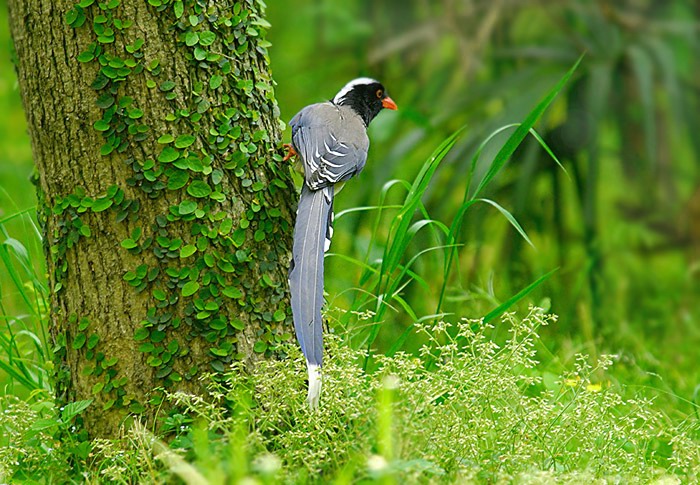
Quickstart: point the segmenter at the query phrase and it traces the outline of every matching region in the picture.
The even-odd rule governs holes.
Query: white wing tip
[[[321,369],[319,365],[309,364],[307,362],[308,374],[308,395],[307,399],[310,409],[317,409],[319,404],[322,381]]]

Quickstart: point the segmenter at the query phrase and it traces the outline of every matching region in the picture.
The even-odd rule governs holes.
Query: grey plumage
[[[335,105],[329,102],[308,106],[298,113],[291,121],[293,146],[302,158],[306,185],[312,190],[318,190],[324,187],[348,180],[363,169],[366,161],[369,141],[363,119],[349,107]]]
[[[353,99],[355,86],[361,85],[372,89],[371,94],[383,92],[383,88],[377,81],[362,78],[349,83],[341,90],[333,101],[311,105],[301,110],[290,122],[292,130],[292,146],[301,159],[304,172],[304,181],[298,206],[294,234],[293,251],[289,277],[292,310],[296,334],[307,362],[309,377],[308,403],[313,408],[318,405],[321,382],[320,370],[323,356],[322,323],[324,252],[328,250],[332,233],[333,201],[336,185],[346,181],[360,172],[365,166],[369,144],[366,127],[382,106],[389,107],[381,102],[388,99],[395,110],[395,104],[387,96],[372,98],[381,105],[371,107],[371,112],[343,105],[345,97]],[[382,91],[375,91],[374,84]]]
[[[327,233],[323,228],[328,226],[334,188],[330,186],[313,192],[304,184],[297,211],[293,249],[294,256],[289,276],[295,329],[302,351],[310,365],[322,366],[322,337],[321,312],[323,297],[324,250]]]

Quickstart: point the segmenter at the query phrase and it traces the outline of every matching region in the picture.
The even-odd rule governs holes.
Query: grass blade
[[[514,152],[537,121],[571,77],[583,58],[583,54],[553,88],[528,115],[526,118],[516,129],[496,155],[488,171],[478,185],[473,196],[474,198],[484,189],[502,168],[510,157]]]
[[[484,198],[482,199],[475,199],[478,201],[484,202],[496,208],[508,221],[512,225],[528,244],[534,248],[534,245],[527,235],[524,230],[511,213],[500,205],[494,201],[489,199]]]
[[[483,320],[486,323],[490,322],[508,310],[512,306],[526,296],[552,276],[560,268],[555,268],[539,278],[502,303],[486,315]]]

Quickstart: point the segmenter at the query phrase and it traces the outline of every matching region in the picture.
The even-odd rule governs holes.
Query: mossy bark
[[[278,151],[280,129],[266,50],[262,2],[250,0],[216,6],[214,2],[155,0],[113,1],[101,3],[86,1],[9,0],[10,24],[17,56],[17,69],[39,180],[40,219],[44,225],[51,299],[50,329],[56,354],[57,394],[64,401],[94,399],[84,415],[84,427],[94,436],[115,436],[128,413],[139,413],[152,420],[158,408],[164,416],[159,388],[204,393],[199,377],[206,372],[222,372],[233,359],[250,362],[273,353],[275,344],[291,338],[291,318],[287,301],[287,273],[295,195],[287,167],[282,167]]]

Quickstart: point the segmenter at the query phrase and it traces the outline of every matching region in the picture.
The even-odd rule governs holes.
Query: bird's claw
[[[285,150],[286,153],[284,159],[283,157],[283,161],[287,161],[294,156],[298,154],[297,153],[291,143],[284,143],[283,146]]]

